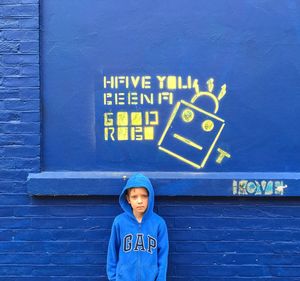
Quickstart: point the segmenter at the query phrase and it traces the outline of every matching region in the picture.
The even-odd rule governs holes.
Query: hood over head
[[[133,175],[129,178],[120,195],[119,200],[120,205],[125,212],[129,215],[134,218],[134,216],[132,212],[132,209],[130,205],[127,201],[126,196],[127,190],[131,188],[136,188],[143,187],[147,189],[149,194],[148,201],[148,207],[143,217],[143,221],[149,214],[153,213],[154,203],[154,190],[149,178],[144,175],[140,173],[138,173]]]

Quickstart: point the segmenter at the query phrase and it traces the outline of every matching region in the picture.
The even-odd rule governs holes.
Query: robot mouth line
[[[173,136],[176,139],[182,142],[199,150],[202,150],[203,148],[203,147],[194,142],[193,141],[178,134],[174,133]]]

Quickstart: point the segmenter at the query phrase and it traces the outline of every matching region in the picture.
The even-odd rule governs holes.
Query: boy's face
[[[136,188],[132,188],[128,190],[128,193],[126,197],[129,204],[131,205],[134,215],[138,215],[140,216],[144,214],[147,209],[148,205],[148,192],[146,188],[142,187],[138,187]]]

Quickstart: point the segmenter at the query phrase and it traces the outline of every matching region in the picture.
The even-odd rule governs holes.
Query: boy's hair
[[[131,189],[132,190],[138,188],[142,188],[146,189],[148,195],[149,197],[149,193],[148,189],[142,186],[138,187],[132,187],[127,189],[125,194],[127,195],[125,196],[130,196]]]

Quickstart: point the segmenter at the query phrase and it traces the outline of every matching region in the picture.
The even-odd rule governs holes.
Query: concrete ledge
[[[202,173],[180,172],[142,172],[150,178],[154,186],[156,195],[161,196],[300,196],[300,173]],[[80,196],[103,195],[118,195],[124,185],[125,180],[135,172],[115,172],[105,171],[101,172],[85,171],[68,171],[64,172],[49,172],[33,173],[29,174],[27,181],[27,189],[29,194],[33,196]]]

